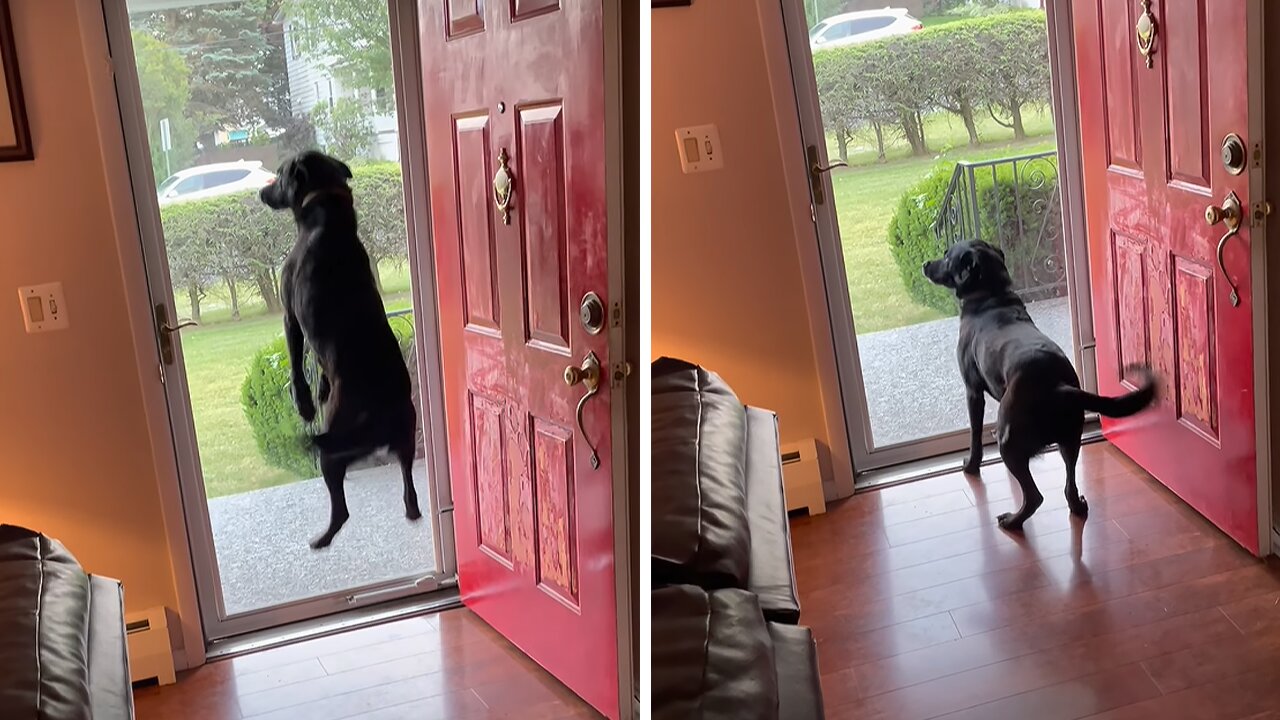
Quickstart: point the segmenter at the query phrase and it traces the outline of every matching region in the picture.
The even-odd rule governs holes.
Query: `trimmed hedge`
[[[241,400],[243,411],[252,431],[260,453],[269,465],[294,473],[303,478],[316,477],[319,473],[317,461],[307,442],[307,436],[313,434],[317,428],[303,423],[295,407],[291,392],[291,366],[284,337],[280,336],[259,350],[250,364],[241,388]],[[419,404],[412,314],[407,314],[390,323],[410,371],[414,392],[415,405]],[[313,394],[317,389],[317,379],[307,374]],[[318,416],[315,425],[319,425],[322,419]]]
[[[1016,186],[1012,166],[999,166],[994,174],[987,168],[974,173],[979,210],[979,238],[1004,250],[1015,290],[1041,289],[1046,283],[1036,270],[1052,265],[1063,268],[1064,250],[1061,241],[1049,243],[1047,247],[1037,247],[1036,242],[1044,222],[1060,222],[1060,212],[1052,192],[1057,183],[1056,166],[1046,162],[1032,168],[1021,166],[1022,184]],[[950,315],[958,314],[958,306],[951,290],[935,285],[924,278],[921,267],[924,262],[941,257],[947,245],[935,235],[934,225],[956,164],[943,162],[903,195],[888,228],[888,241],[908,294],[919,303]],[[1066,288],[1047,287],[1040,290],[1034,299],[1061,295]],[[1044,173],[1032,178],[1032,173]]]

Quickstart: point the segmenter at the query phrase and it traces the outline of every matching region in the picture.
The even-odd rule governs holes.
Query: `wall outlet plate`
[[[63,291],[60,281],[33,286],[20,287],[18,291],[27,334],[66,329],[70,326],[63,295]]]
[[[687,174],[719,169],[723,168],[723,154],[717,127],[713,124],[676,129],[676,134],[683,172]]]

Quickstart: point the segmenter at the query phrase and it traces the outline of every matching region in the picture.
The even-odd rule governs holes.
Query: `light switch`
[[[69,324],[61,283],[55,282],[35,286],[19,287],[19,296],[27,333],[35,333],[66,329]]]
[[[687,174],[719,169],[723,168],[723,155],[717,128],[714,124],[676,129],[676,133],[683,172]]]

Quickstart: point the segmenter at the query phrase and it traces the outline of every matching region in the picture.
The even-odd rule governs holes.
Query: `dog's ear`
[[[956,255],[951,262],[950,271],[954,288],[958,291],[962,291],[979,280],[981,273],[980,267],[975,256],[975,252],[972,248],[968,248]]]
[[[1000,247],[992,245],[992,248],[999,257],[1002,262],[1007,262],[1005,253]]]
[[[335,159],[335,163],[336,162],[343,176],[347,179],[353,179],[353,174],[349,166],[345,162]]]

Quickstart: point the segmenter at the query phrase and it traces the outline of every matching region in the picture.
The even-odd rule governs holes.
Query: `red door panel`
[[[607,332],[589,333],[580,319],[579,303],[592,292],[608,305],[605,165],[603,8],[601,1],[511,0],[419,0],[433,245],[439,293],[440,326],[460,590],[465,604],[603,714],[618,717],[617,646]],[[592,353],[606,370],[599,392],[583,404],[581,425],[576,416],[584,385],[566,386],[565,367],[579,366]],[[515,190],[505,218],[495,201],[494,179],[504,160]]]
[[[1229,174],[1221,158],[1221,143],[1232,132],[1248,141],[1248,114],[1245,0],[1160,0],[1150,6],[1158,28],[1150,68],[1140,52],[1134,29],[1142,10],[1138,3],[1103,0],[1073,0],[1085,192],[1100,390],[1113,395],[1133,388],[1125,368],[1134,364],[1150,364],[1161,377],[1161,396],[1155,409],[1125,420],[1103,422],[1108,439],[1249,551],[1259,550],[1254,407],[1248,173]],[[1238,232],[1226,241],[1220,268],[1216,248],[1227,228],[1205,223],[1206,207],[1219,206],[1234,191],[1246,213]],[[1231,303],[1231,282],[1239,291],[1239,305]]]

